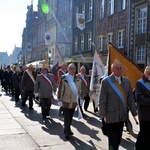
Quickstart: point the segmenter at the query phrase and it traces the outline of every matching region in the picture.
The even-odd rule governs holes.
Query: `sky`
[[[1,0],[0,7],[0,20],[1,18],[0,25],[0,52],[7,52],[9,56],[12,52],[16,44],[16,47],[21,47],[22,40],[22,36],[23,30],[26,24],[26,23],[27,5],[31,5],[31,2],[32,0]],[[37,11],[37,8],[38,0],[33,0],[33,2],[34,11]]]

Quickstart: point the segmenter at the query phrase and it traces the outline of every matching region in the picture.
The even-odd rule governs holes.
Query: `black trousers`
[[[52,102],[51,103],[51,98],[40,98],[41,102],[41,109],[43,117],[49,116],[49,113]]]
[[[84,110],[87,111],[89,105],[90,99],[89,95],[87,94],[86,98],[85,96],[84,99]]]
[[[107,132],[109,145],[109,150],[118,150],[119,149],[120,141],[121,143],[122,134],[123,130],[124,122],[119,122],[115,123],[107,123],[107,130],[108,134]]]
[[[33,94],[34,96],[33,92],[35,91],[24,91],[24,98],[22,102],[22,104],[24,107],[27,100],[28,96],[29,98],[29,107],[32,108],[33,106]]]
[[[16,102],[19,101],[20,92],[20,88],[15,88],[15,100]]]
[[[71,130],[71,127],[70,127],[72,123],[73,116],[74,114],[75,108],[70,109],[66,108],[63,108],[64,114],[64,132],[66,136],[70,134]]]
[[[138,134],[136,144],[135,143],[136,150],[150,150],[150,121],[140,121],[140,130]]]

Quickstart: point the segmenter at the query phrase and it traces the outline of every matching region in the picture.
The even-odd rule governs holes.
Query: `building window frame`
[[[103,19],[104,17],[104,0],[100,0],[100,19]]]
[[[99,51],[102,51],[103,49],[103,35],[100,35],[99,38],[98,42],[99,40],[99,45],[98,43],[99,47]]]
[[[88,20],[91,21],[92,19],[93,7],[93,0],[89,0],[89,4],[88,7],[89,5],[88,10]]]
[[[139,34],[146,33],[147,27],[147,7],[145,7],[137,9],[137,19],[138,17],[137,22],[137,33]]]
[[[140,45],[136,47],[136,61],[145,61],[146,48],[145,45]]]
[[[108,15],[110,15],[114,14],[114,0],[108,0]]]
[[[87,33],[87,38],[88,50],[91,50],[92,40],[92,33],[90,32]]]
[[[118,34],[118,48],[123,48],[124,47],[124,43],[125,31],[123,30],[119,30],[117,36]]]
[[[80,36],[80,43],[81,51],[84,51],[84,35],[82,33]]]
[[[74,49],[76,53],[78,50],[78,37],[76,35],[74,38]]]

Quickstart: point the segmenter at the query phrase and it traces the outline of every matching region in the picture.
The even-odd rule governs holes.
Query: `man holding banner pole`
[[[68,139],[69,139],[70,135],[73,135],[73,132],[71,130],[71,126],[74,113],[76,107],[78,107],[78,118],[81,119],[83,117],[79,106],[78,99],[80,98],[81,92],[81,79],[75,75],[76,69],[75,65],[72,63],[68,65],[68,73],[64,75],[60,78],[60,82],[58,88],[58,105],[63,107],[64,115],[64,128],[65,138]]]

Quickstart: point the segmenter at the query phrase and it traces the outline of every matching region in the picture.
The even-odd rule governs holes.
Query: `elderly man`
[[[150,66],[147,66],[144,71],[144,74],[141,79],[137,81],[135,89],[135,93],[138,109],[138,115],[140,123],[140,130],[137,137],[136,146],[136,150],[149,150],[150,148]]]
[[[35,97],[39,96],[41,101],[41,108],[43,119],[46,119],[49,115],[50,108],[52,103],[53,96],[53,92],[56,92],[56,84],[54,78],[54,76],[52,74],[48,73],[48,69],[49,69],[48,65],[44,64],[42,69],[42,73],[37,76],[34,88],[35,93]]]
[[[33,70],[33,66],[31,65],[30,64],[28,68],[23,74],[23,76],[21,82],[22,90],[24,90],[24,97],[22,102],[22,106],[25,106],[26,105],[26,101],[29,96],[29,109],[32,110],[33,110],[33,104],[34,90],[34,86],[36,78],[36,74]]]
[[[137,116],[135,103],[133,97],[131,85],[130,81],[126,78],[122,76],[122,64],[117,60],[116,60],[112,63],[111,68],[112,74],[109,76],[103,79],[102,78],[101,85],[100,94],[99,105],[99,109],[100,117],[104,119],[107,124],[107,132],[109,145],[109,149],[118,150],[121,141],[123,129],[124,124],[128,116],[127,115],[127,108],[129,108],[132,114],[135,116]]]
[[[60,107],[62,102],[62,105],[64,113],[64,128],[65,138],[68,139],[70,135],[73,135],[73,132],[71,130],[70,126],[71,126],[74,113],[76,107],[78,103],[78,97],[80,97],[81,93],[81,79],[75,75],[76,69],[75,65],[72,63],[68,65],[68,73],[62,76],[60,80],[60,83],[58,87],[58,99]]]

